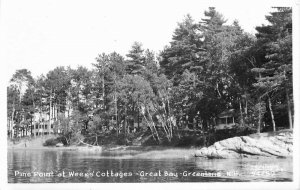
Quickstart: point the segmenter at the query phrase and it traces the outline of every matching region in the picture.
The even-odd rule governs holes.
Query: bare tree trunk
[[[58,99],[58,103],[56,113],[56,122],[58,119],[58,115],[60,112],[60,101]]]
[[[165,108],[165,103],[163,107],[164,109],[165,115],[166,116],[161,118],[164,119],[165,123],[165,124],[167,127],[169,134],[170,140],[170,142],[173,136],[173,131],[172,124],[170,120],[169,110],[167,112],[166,106]],[[167,97],[167,101],[168,109],[169,109],[169,102]]]
[[[14,120],[15,108],[15,103],[13,100],[13,109],[11,119],[11,128],[10,126],[11,133],[11,138],[15,137],[14,136],[13,133],[14,129],[13,131]]]
[[[30,118],[31,122],[31,123],[30,127],[31,125],[30,131],[32,137],[32,135],[34,126],[33,123],[32,117]]]
[[[58,127],[54,128],[53,129],[53,133],[56,134],[58,133],[58,129],[61,129],[61,124],[59,119],[58,122]]]
[[[269,109],[270,111],[272,121],[273,129],[274,133],[276,131],[276,127],[275,123],[274,116],[271,103],[270,97],[268,96]]]
[[[247,98],[246,96],[245,105],[245,111],[244,111],[247,117],[248,113],[248,103]]]
[[[161,123],[164,130],[167,138],[169,142],[171,141],[170,132],[167,127],[167,126],[163,120],[162,116],[161,119]]]
[[[242,126],[244,127],[244,119],[242,111],[242,108],[241,99],[239,99],[239,105],[240,109],[241,121]]]
[[[161,140],[160,140],[158,132],[155,126],[155,124],[153,120],[148,107],[147,106],[147,110],[149,117],[150,120],[153,128],[153,130],[155,133],[157,137],[159,143],[161,143]]]
[[[113,76],[114,76],[113,80],[114,78],[114,99],[115,115],[115,122],[116,126],[117,136],[119,136],[119,131],[118,116],[118,112],[117,99],[117,95],[116,90],[117,92],[116,85],[116,74],[115,72]]]
[[[168,119],[171,130],[171,137],[173,137],[173,127],[171,119],[171,115],[170,108],[171,110],[169,100],[169,93],[167,96],[167,104],[168,108],[168,112],[167,116],[168,114]],[[195,77],[194,78],[195,80]]]
[[[261,125],[262,113],[261,102],[259,102],[259,111],[258,120],[258,124],[257,133],[260,133],[261,129]]]
[[[68,146],[69,144],[69,142],[66,136],[63,136],[65,139],[67,143]]]
[[[196,131],[196,119],[194,115],[193,119],[193,123],[192,125],[193,127],[193,131]]]
[[[49,129],[51,127],[51,123],[52,113],[52,89],[51,87],[50,99],[49,112]],[[45,124],[44,127],[45,129]],[[43,131],[44,133],[44,130]]]
[[[151,117],[151,122],[154,130],[156,134],[157,138],[159,142],[160,144],[161,142],[161,140],[160,140],[158,132],[152,119]]]
[[[127,122],[127,105],[125,105],[125,112],[124,125],[124,134],[126,138],[126,134]]]
[[[35,103],[34,97],[32,92],[31,95],[31,96],[33,104],[33,110],[35,114],[35,106],[36,108]],[[31,119],[31,137],[34,130],[34,127],[32,119],[32,116]],[[36,134],[32,135],[35,136],[35,135]]]
[[[286,92],[287,106],[288,110],[289,124],[290,129],[293,129],[293,125],[292,114],[291,106],[288,93],[287,89],[286,88]]]
[[[98,135],[96,134],[95,138],[95,142],[92,144],[98,146],[99,145],[98,142]]]
[[[139,122],[140,118],[140,112],[139,108],[138,106],[137,112],[138,112],[137,117],[137,125],[138,123],[137,129],[141,128],[140,127],[140,120]],[[137,107],[138,105],[139,107],[139,100],[137,103]]]
[[[102,81],[102,91],[103,101],[103,105],[104,111],[106,109],[105,102],[105,81],[104,74],[103,72]]]
[[[166,115],[162,114],[160,116],[162,126],[164,129],[167,137],[170,142],[171,139],[171,132],[172,134],[171,128],[168,127],[168,122],[167,117],[168,119],[166,108],[165,110],[165,105],[163,102],[163,106],[165,114]],[[157,109],[155,109],[156,111],[157,113]]]
[[[118,112],[117,101],[116,92],[116,88],[115,90],[115,115],[116,119],[115,117],[116,121],[117,135],[118,136],[119,135],[119,131],[118,126],[119,128],[118,121]]]
[[[70,90],[71,92],[70,88],[70,86],[68,90],[69,90],[68,97],[69,95],[68,100],[68,112],[67,113],[69,119],[70,116],[70,111],[71,107],[70,100],[71,93]]]
[[[150,128],[153,139],[155,140],[154,132],[150,123],[147,119],[144,113],[143,115],[144,117],[146,122],[149,127]]]
[[[179,140],[181,137],[179,129],[179,125],[178,127],[180,121],[178,122],[177,123],[176,118],[174,124],[174,129],[178,131],[177,132],[177,133]],[[175,129],[175,128],[176,128],[177,129]]]

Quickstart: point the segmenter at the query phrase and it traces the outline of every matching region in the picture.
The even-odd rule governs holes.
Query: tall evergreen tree
[[[287,116],[289,123],[291,129],[292,127],[292,115],[293,113],[291,104],[293,95],[292,86],[292,9],[284,7],[277,7],[276,11],[272,12],[270,16],[266,16],[266,18],[270,23],[270,25],[258,27],[256,28],[258,32],[257,34],[258,42],[257,42],[260,46],[265,58],[263,65],[258,68],[254,68],[252,72],[258,73],[257,81],[253,86],[262,90],[261,97],[266,99],[268,103],[269,113],[270,113],[273,129],[275,132],[276,128],[274,109],[275,108],[282,104],[286,104],[287,110]],[[285,96],[285,102],[281,99]]]
[[[127,65],[126,69],[129,74],[140,74],[142,69],[145,67],[145,62],[144,51],[142,47],[142,44],[138,42],[134,42],[128,54],[126,56],[130,59],[127,61]]]

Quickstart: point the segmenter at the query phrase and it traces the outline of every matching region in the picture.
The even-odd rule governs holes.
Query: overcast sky
[[[1,21],[0,26],[2,31],[1,40],[3,61],[6,71],[7,81],[17,69],[27,68],[31,71],[33,76],[44,74],[57,66],[66,66],[70,65],[75,68],[78,64],[91,68],[91,63],[95,63],[95,58],[98,54],[103,52],[108,53],[115,51],[125,56],[134,41],[138,41],[142,43],[144,48],[148,48],[157,52],[170,42],[172,37],[173,32],[179,22],[183,20],[184,15],[189,14],[197,21],[204,17],[204,12],[210,6],[215,6],[217,10],[227,19],[229,24],[235,19],[239,21],[244,30],[251,33],[255,33],[255,26],[263,24],[267,24],[265,17],[271,11],[271,6],[275,6],[274,1],[260,1],[256,2],[250,1],[221,1],[185,0],[111,0],[104,1],[96,0],[10,0],[1,1]]]

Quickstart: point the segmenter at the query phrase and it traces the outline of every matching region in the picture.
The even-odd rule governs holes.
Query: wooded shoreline
[[[232,158],[237,159],[241,158],[244,159],[272,158],[270,157],[279,158],[293,158],[293,131],[289,130],[280,130],[282,131],[254,134],[247,136],[242,136],[230,138],[220,141],[219,141],[208,147],[188,147],[160,146],[145,146],[141,145],[137,146],[108,145],[96,146],[87,145],[83,146],[74,145],[61,147],[50,146],[31,146],[29,141],[27,146],[24,146],[24,142],[17,145],[8,146],[8,150],[32,150],[67,151],[75,151],[79,153],[93,153],[102,155],[103,152],[117,153],[116,158],[122,158],[122,155],[125,155],[136,158],[147,158],[151,157],[160,158],[185,158],[198,157],[210,159],[225,159]]]
[[[270,24],[255,27],[258,32],[254,35],[244,32],[238,22],[226,23],[226,19],[214,7],[209,7],[200,20],[196,21],[189,15],[185,16],[174,31],[172,41],[158,54],[148,49],[144,49],[141,43],[135,41],[125,57],[115,52],[109,54],[103,53],[98,55],[92,69],[79,66],[75,69],[70,67],[57,67],[46,74],[33,79],[28,69],[20,69],[13,75],[7,88],[7,133],[9,139],[15,139],[27,136],[35,137],[52,134],[59,134],[61,143],[67,146],[79,142],[93,146],[110,144],[121,145],[146,144],[144,145],[209,146],[216,142],[227,138],[282,129],[293,129],[294,108],[293,103],[292,34],[292,9],[288,7],[278,7],[266,17]]]

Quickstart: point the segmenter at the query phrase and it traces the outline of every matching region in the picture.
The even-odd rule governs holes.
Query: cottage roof
[[[227,110],[226,110],[219,114],[218,117],[219,118],[233,117],[235,113],[235,110],[233,109],[229,109]]]

